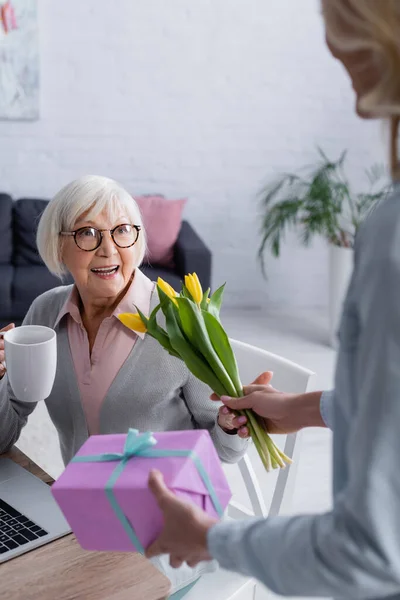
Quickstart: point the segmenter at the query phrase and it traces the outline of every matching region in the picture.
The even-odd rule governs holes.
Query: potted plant
[[[324,236],[330,246],[330,294],[329,298],[330,312],[330,335],[333,342],[352,268],[354,240],[359,226],[371,211],[390,191],[391,185],[384,180],[384,169],[376,165],[365,172],[369,190],[361,193],[354,193],[344,172],[343,166],[346,158],[346,151],[335,161],[330,160],[320,148],[318,164],[303,176],[299,174],[285,174],[264,189],[261,196],[262,215],[261,232],[262,237],[258,253],[264,275],[265,275],[265,252],[268,248],[274,257],[279,257],[282,240],[287,230],[293,228],[298,229],[302,243],[307,246],[315,235]]]

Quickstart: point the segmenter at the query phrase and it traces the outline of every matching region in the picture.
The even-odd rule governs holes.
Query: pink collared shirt
[[[79,308],[79,294],[75,285],[57,318],[57,323],[63,316],[68,315],[68,332],[69,342],[82,403],[86,418],[89,435],[98,434],[100,409],[109,388],[115,377],[130,353],[138,337],[144,338],[144,334],[133,332],[122,324],[117,317],[120,313],[129,312],[136,312],[136,305],[144,314],[149,315],[152,292],[155,284],[137,268],[134,277],[126,294],[111,316],[104,319],[100,326],[90,356],[89,343],[87,333],[83,325]]]

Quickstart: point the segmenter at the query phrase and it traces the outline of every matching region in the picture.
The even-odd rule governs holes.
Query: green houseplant
[[[291,228],[298,228],[302,242],[307,245],[315,235],[323,235],[331,244],[341,247],[353,248],[355,234],[361,223],[374,206],[388,194],[391,186],[386,182],[382,183],[384,172],[382,167],[375,165],[365,173],[370,188],[364,193],[353,193],[343,168],[346,156],[346,151],[335,161],[330,160],[322,150],[318,149],[320,159],[316,167],[304,176],[297,174],[284,174],[277,180],[263,190],[261,195],[262,215],[261,234],[262,238],[259,250],[259,257],[265,273],[264,257],[266,248],[269,247],[273,256],[278,257],[280,253],[281,242],[286,231]]]
[[[335,161],[329,159],[322,150],[318,149],[318,162],[314,167],[307,169],[304,175],[288,173],[284,174],[264,189],[261,194],[261,241],[258,254],[264,276],[266,274],[265,255],[267,248],[274,257],[279,257],[282,242],[288,229],[297,229],[303,244],[307,245],[316,236],[323,236],[331,246],[330,304],[331,308],[331,336],[337,326],[337,322],[352,266],[352,251],[356,232],[364,219],[390,191],[391,185],[385,180],[383,168],[376,165],[366,171],[367,190],[360,193],[354,193],[344,171],[346,151]]]

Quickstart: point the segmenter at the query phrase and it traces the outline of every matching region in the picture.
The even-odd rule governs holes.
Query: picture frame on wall
[[[0,0],[0,120],[35,120],[39,118],[39,60],[37,0]]]

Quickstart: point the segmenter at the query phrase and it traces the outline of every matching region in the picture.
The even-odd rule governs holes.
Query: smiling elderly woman
[[[204,428],[209,430],[221,460],[236,462],[245,451],[247,442],[236,435],[230,415],[223,414],[210,399],[208,387],[192,376],[182,361],[170,356],[152,337],[130,331],[116,317],[122,312],[135,312],[136,305],[146,314],[159,302],[155,286],[139,269],[146,250],[146,240],[139,209],[130,194],[114,181],[105,177],[87,176],[74,181],[62,189],[48,205],[41,218],[37,238],[39,253],[51,272],[61,277],[69,271],[76,285],[55,288],[38,297],[30,307],[23,324],[44,324],[56,330],[58,342],[58,366],[53,390],[46,403],[51,418],[58,432],[63,460],[67,464],[89,435],[124,432],[130,427],[158,431]],[[35,404],[20,402],[14,395],[5,376],[0,384],[0,453],[10,448],[17,440]],[[3,345],[1,341],[0,361],[4,358]]]
[[[122,312],[136,312],[135,305],[146,315],[158,302],[156,287],[139,269],[146,250],[146,240],[139,209],[131,195],[113,180],[95,176],[87,176],[74,181],[62,189],[48,205],[39,224],[37,240],[40,255],[51,272],[61,277],[69,271],[76,284],[52,289],[35,299],[23,323],[49,326],[57,331],[58,363],[53,390],[46,403],[51,418],[58,432],[63,460],[67,464],[90,434],[125,433],[130,426],[140,430],[164,431],[201,428],[209,430],[221,460],[235,463],[245,452],[248,442],[236,434],[228,409],[219,409],[209,398],[209,389],[189,372],[183,362],[171,356],[150,336],[133,332],[122,324],[117,317]],[[0,373],[0,453],[8,450],[17,440],[36,404],[20,402],[15,396],[4,372]],[[186,566],[173,573],[165,557],[154,562],[169,576],[175,590],[195,580],[209,565],[193,570]],[[0,339],[0,366],[4,356],[4,342]]]

